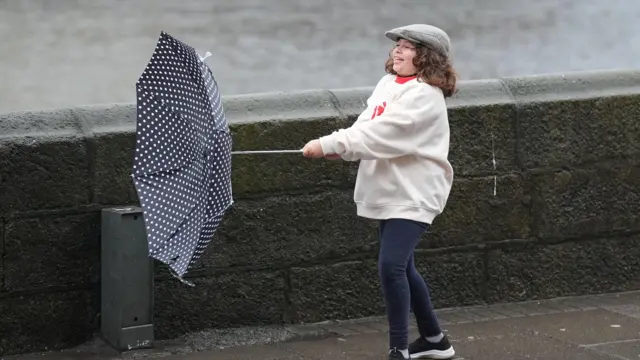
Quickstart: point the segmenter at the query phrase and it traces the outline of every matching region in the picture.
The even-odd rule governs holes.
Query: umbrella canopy
[[[136,84],[137,100],[137,123],[136,144],[132,176],[142,209],[148,238],[149,255],[168,265],[174,275],[183,281],[184,274],[192,268],[211,240],[222,219],[226,209],[233,203],[231,187],[231,152],[232,142],[218,87],[211,71],[192,47],[174,38],[165,32],[161,32],[154,53]]]

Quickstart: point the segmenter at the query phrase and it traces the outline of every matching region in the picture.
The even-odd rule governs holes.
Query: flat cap
[[[392,29],[385,32],[385,36],[393,41],[397,41],[403,39],[424,45],[430,45],[440,52],[448,58],[450,57],[451,47],[451,43],[449,37],[446,32],[439,28],[431,25],[423,24],[413,24]]]

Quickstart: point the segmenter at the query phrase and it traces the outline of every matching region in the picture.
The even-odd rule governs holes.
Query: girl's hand
[[[305,157],[316,158],[320,158],[324,157],[324,155],[319,139],[309,141],[304,147],[303,150],[303,154]]]
[[[325,155],[324,158],[328,160],[336,160],[341,159],[341,156],[338,154],[328,154],[330,155]]]

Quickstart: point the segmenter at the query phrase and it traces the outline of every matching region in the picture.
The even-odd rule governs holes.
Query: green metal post
[[[104,340],[119,351],[125,351],[151,347],[154,340],[153,315],[153,261],[148,255],[148,248],[144,223],[140,207],[103,208],[101,223],[101,334]]]

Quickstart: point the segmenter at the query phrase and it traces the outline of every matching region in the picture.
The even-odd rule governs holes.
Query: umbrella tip
[[[207,51],[204,56],[200,57],[199,55],[200,60],[203,61],[207,58],[213,55],[212,54],[212,53],[208,51]]]

